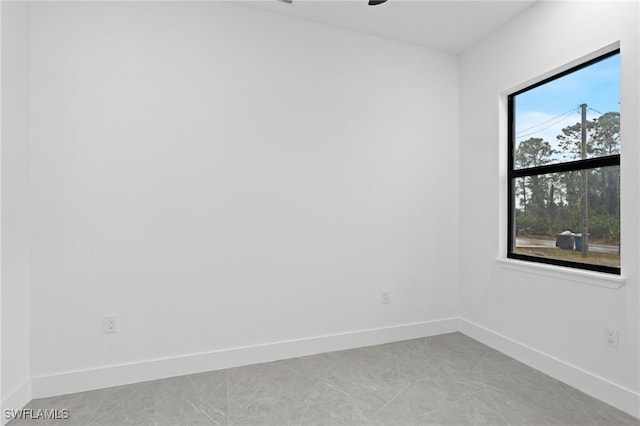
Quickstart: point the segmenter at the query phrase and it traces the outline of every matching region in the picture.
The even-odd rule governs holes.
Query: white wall
[[[301,350],[297,343],[318,337],[303,350],[329,350],[331,346],[367,344],[383,338],[400,339],[461,314],[465,331],[498,347],[508,341],[537,355],[526,361],[555,360],[560,378],[637,415],[638,401],[620,400],[638,393],[639,226],[638,121],[638,9],[633,3],[540,3],[470,50],[458,57],[218,2],[212,3],[35,3],[31,5],[30,98],[31,281],[31,363],[35,397],[183,372],[185,363],[196,369],[272,357],[295,355]],[[619,39],[623,53],[623,272],[627,283],[619,290],[580,282],[610,284],[607,280],[541,276],[503,268],[496,260],[504,243],[504,136],[498,118],[500,96]],[[603,327],[619,328],[621,347],[617,352],[601,345]],[[118,314],[121,332],[104,336],[100,328],[103,314]],[[278,348],[242,357],[252,348],[284,341]],[[392,304],[380,306],[379,289],[392,290]],[[6,193],[24,194],[24,175]],[[6,287],[3,272],[3,328]],[[3,158],[3,202],[5,198],[5,162]],[[604,391],[620,388],[613,398]],[[30,169],[15,165],[16,174]]]
[[[42,383],[67,373],[280,341],[392,327],[440,320],[458,316],[457,260],[458,98],[457,57],[218,2],[208,3],[35,3],[31,9],[31,184],[33,200],[31,339],[33,376]],[[121,332],[106,336],[101,330],[103,314],[118,314]],[[380,289],[391,289],[392,304],[380,305]]]
[[[517,343],[529,359],[550,371],[563,364],[555,373],[576,386],[638,415],[639,360],[639,243],[638,138],[639,98],[638,93],[639,15],[637,2],[540,2],[503,28],[464,53],[460,59],[460,148],[461,316],[482,336],[482,329],[507,348],[510,343]],[[621,126],[622,148],[622,268],[627,283],[620,289],[584,284],[589,282],[605,286],[612,283],[606,280],[560,276],[546,276],[505,268],[496,258],[505,256],[506,236],[505,194],[506,190],[506,121],[499,122],[499,111],[506,112],[501,96],[617,41],[620,41],[622,64]],[[603,331],[606,326],[620,330],[620,349],[614,350],[603,346]]]
[[[1,53],[2,57],[1,74],[2,111],[1,120],[1,233],[2,237],[1,276],[1,349],[1,394],[2,408],[21,408],[30,398],[29,351],[29,286],[30,274],[29,251],[29,200],[28,196],[29,158],[28,140],[29,134],[29,25],[28,3],[2,2],[1,41]]]

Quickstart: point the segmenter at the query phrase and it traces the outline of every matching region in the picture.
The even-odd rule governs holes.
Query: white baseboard
[[[640,394],[584,370],[503,335],[499,334],[471,321],[461,318],[459,322],[459,331],[472,338],[512,357],[540,371],[615,407],[635,417],[640,417]]]
[[[458,331],[458,318],[448,318],[439,320],[406,324],[291,340],[191,354],[168,358],[149,360],[105,367],[33,377],[32,382],[32,398],[40,398],[97,389],[145,381],[222,369],[303,356],[326,352],[349,349],[436,335]]]
[[[140,382],[260,363],[333,351],[343,350],[442,334],[458,331],[617,408],[636,417],[640,417],[640,395],[632,390],[623,387],[566,362],[463,318],[447,318],[439,320],[406,324],[393,326],[261,344],[131,363],[34,377],[31,384],[26,383],[2,403],[5,408],[21,408],[32,398],[40,398]]]
[[[31,380],[27,380],[17,388],[11,392],[2,400],[1,404],[0,418],[1,416],[0,424],[4,426],[10,419],[5,418],[5,410],[18,410],[23,408],[32,398],[32,384]]]

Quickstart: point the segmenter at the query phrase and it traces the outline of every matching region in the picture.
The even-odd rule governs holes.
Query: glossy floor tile
[[[591,426],[640,425],[638,420],[612,407],[459,333],[443,335],[388,344],[147,382],[32,401],[26,408],[69,410],[69,420],[13,420],[8,425],[89,425],[150,425],[474,425],[562,425]]]

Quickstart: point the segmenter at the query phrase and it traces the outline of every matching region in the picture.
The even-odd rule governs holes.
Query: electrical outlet
[[[381,304],[389,304],[390,302],[390,290],[381,290]]]
[[[103,331],[105,334],[116,333],[118,332],[118,325],[117,316],[113,315],[107,315],[109,316],[104,316],[103,321]]]
[[[604,331],[604,342],[605,346],[608,346],[617,349],[619,346],[618,338],[619,336],[618,330],[606,328]]]

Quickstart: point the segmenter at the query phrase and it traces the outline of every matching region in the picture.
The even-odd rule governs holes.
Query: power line
[[[521,131],[516,132],[516,135],[532,129],[547,123],[560,117],[568,116],[572,113],[577,111],[580,105],[576,105],[571,109],[565,112],[553,117],[546,120],[528,128],[520,130]]]
[[[554,126],[570,116],[571,114],[572,113],[577,111],[577,107],[569,112],[559,116],[554,117],[556,120],[548,125],[548,126],[541,128],[529,133],[522,135],[516,137],[516,139],[520,139],[537,134],[545,130]],[[545,123],[549,123],[548,119]],[[534,128],[538,126],[536,126],[531,127]],[[543,124],[542,122],[538,125]]]

